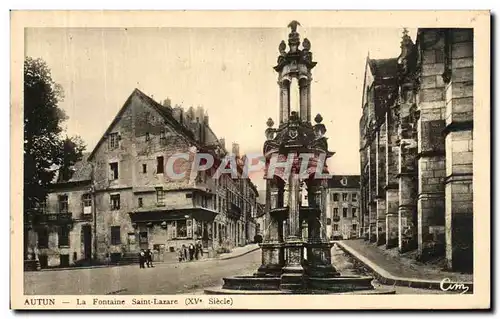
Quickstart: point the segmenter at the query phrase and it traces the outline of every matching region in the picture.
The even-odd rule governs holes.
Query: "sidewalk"
[[[204,262],[216,260],[226,260],[236,258],[242,256],[260,249],[259,244],[251,244],[241,247],[237,247],[233,248],[231,252],[227,253],[221,254],[213,258],[204,258],[197,260],[191,261],[192,263],[199,262]],[[52,268],[46,268],[39,271],[54,271],[69,270],[88,269],[101,268],[118,267],[137,266],[134,264],[120,265],[112,264],[107,265],[97,265],[81,267]],[[177,255],[176,253],[172,253],[173,258],[167,258],[170,260],[161,262],[161,261],[154,262],[154,264],[178,264]]]
[[[446,278],[450,278],[450,284],[446,284],[448,287],[451,283],[464,284],[469,286],[469,291],[472,291],[473,285],[473,275],[444,271],[435,265],[423,264],[407,257],[401,256],[396,252],[397,248],[387,250],[382,246],[377,246],[374,244],[366,242],[361,239],[356,240],[338,241],[335,243],[349,255],[368,268],[373,274],[382,284],[404,286],[429,289],[441,289],[441,281]]]

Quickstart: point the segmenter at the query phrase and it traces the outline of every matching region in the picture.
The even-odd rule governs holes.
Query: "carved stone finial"
[[[297,26],[300,26],[300,23],[298,21],[294,20],[293,20],[288,24],[288,28],[289,27],[291,28],[291,32],[294,33],[297,31]]]
[[[323,119],[321,115],[318,113],[315,117],[314,119],[317,124],[318,122],[318,124],[322,122]]]
[[[272,118],[269,118],[266,123],[269,128],[271,128],[274,124],[274,120],[273,122]]]
[[[306,38],[305,37],[302,43],[303,48],[305,51],[309,51],[311,47],[311,45],[310,41]]]
[[[407,46],[411,44],[412,45],[413,43],[410,36],[409,37],[407,28],[404,28],[403,31],[401,44],[401,48],[407,47]]]
[[[279,51],[280,55],[284,55],[286,54],[285,49],[286,51],[286,44],[284,40],[283,39],[279,45]]]

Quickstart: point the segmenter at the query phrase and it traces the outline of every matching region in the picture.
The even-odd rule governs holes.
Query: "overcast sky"
[[[27,56],[44,59],[52,71],[52,78],[64,88],[66,98],[60,105],[70,118],[65,124],[68,135],[80,135],[87,144],[87,150],[91,151],[134,88],[138,88],[159,102],[168,97],[175,103],[185,107],[201,105],[208,110],[211,127],[218,136],[226,138],[226,146],[230,151],[232,142],[239,142],[241,153],[262,152],[267,119],[271,117],[278,123],[278,96],[277,74],[272,68],[276,63],[279,42],[288,38],[289,28],[142,28],[38,28],[26,29],[25,48]],[[334,28],[298,28],[301,38],[307,37],[310,41],[314,60],[319,64],[313,69],[312,98],[312,118],[319,112],[324,117],[330,150],[336,152],[329,164],[330,174],[359,174],[359,123],[365,62],[368,54],[373,58],[390,58],[399,56],[402,29]],[[255,183],[260,187],[265,184],[258,178]],[[415,31],[410,29],[410,36],[414,39]]]

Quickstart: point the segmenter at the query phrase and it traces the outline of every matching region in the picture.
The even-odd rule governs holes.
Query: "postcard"
[[[487,309],[491,308],[490,199],[490,11],[11,11],[11,308],[28,310],[47,309],[333,309]]]

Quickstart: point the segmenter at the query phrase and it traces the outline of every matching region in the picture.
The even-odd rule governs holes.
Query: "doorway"
[[[85,260],[90,260],[92,257],[92,233],[91,226],[89,225],[84,225],[82,226],[83,244],[83,256]]]

